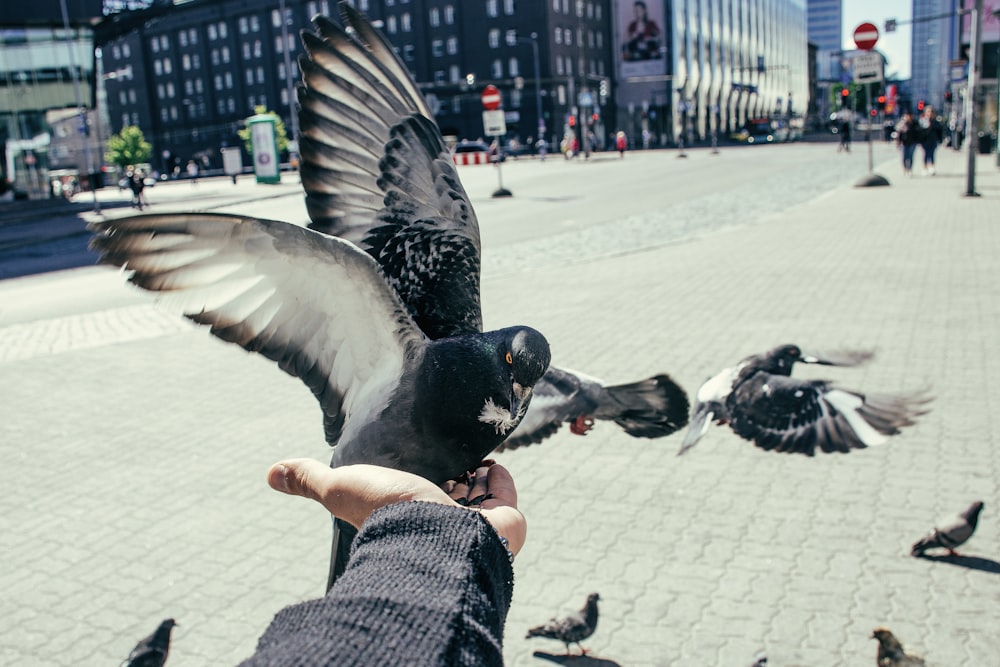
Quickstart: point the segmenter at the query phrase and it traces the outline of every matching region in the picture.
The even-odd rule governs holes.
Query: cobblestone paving
[[[630,218],[619,227],[600,225],[564,237],[603,251],[542,264],[497,261],[484,269],[483,298],[488,327],[524,322],[547,333],[556,363],[617,381],[667,371],[692,393],[706,376],[744,356],[788,341],[815,348],[874,347],[879,356],[865,368],[806,370],[873,393],[933,387],[933,411],[885,447],[812,460],[761,452],[719,427],[683,458],[675,457],[679,436],[645,443],[603,424],[584,439],[565,432],[542,445],[499,455],[515,474],[530,527],[529,542],[515,565],[517,583],[504,646],[508,665],[543,664],[532,651],[562,652],[561,643],[523,638],[526,628],[581,605],[591,590],[602,594],[599,629],[585,645],[598,657],[622,665],[747,665],[761,649],[779,666],[855,665],[874,662],[873,627],[886,624],[933,665],[987,665],[1000,655],[996,621],[1000,598],[1000,466],[991,407],[1000,404],[995,344],[1000,338],[1000,181],[990,159],[979,160],[979,198],[962,198],[964,155],[940,151],[938,177],[902,180],[896,161],[878,164],[892,188],[821,187],[796,194],[788,206],[770,216],[754,201],[738,226],[710,223],[718,214],[705,199]],[[177,618],[171,665],[233,664],[247,655],[274,612],[289,602],[322,594],[329,522],[314,506],[267,491],[262,475],[272,462],[290,456],[328,457],[314,400],[301,383],[146,302],[87,313],[0,326],[0,464],[8,473],[0,499],[0,614],[7,630],[0,638],[0,664],[115,664],[165,616]],[[907,547],[939,517],[952,514],[978,498],[986,503],[979,531],[956,563],[911,559]],[[629,245],[653,225],[666,235],[650,250]],[[507,254],[545,254],[555,240],[541,239]],[[727,220],[736,210],[732,199],[719,198]]]

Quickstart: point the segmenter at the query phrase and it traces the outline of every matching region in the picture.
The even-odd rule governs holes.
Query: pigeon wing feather
[[[118,265],[132,272],[130,281],[147,290],[162,292],[167,305],[174,303],[186,316],[198,323],[208,325],[215,336],[273,360],[286,372],[301,379],[315,394],[324,412],[327,441],[336,443],[346,416],[398,377],[426,340],[369,256],[348,242],[286,223],[233,215],[201,213],[188,214],[143,215],[95,224],[92,246],[102,253],[102,262]]]

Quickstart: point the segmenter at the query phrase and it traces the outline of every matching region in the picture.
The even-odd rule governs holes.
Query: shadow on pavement
[[[946,563],[969,569],[981,571],[996,574],[1000,574],[1000,563],[990,559],[972,556],[926,555],[918,556],[927,560]]]
[[[581,667],[622,667],[619,663],[611,660],[589,655],[569,654],[551,654],[540,651],[534,651],[533,657],[565,665],[575,665]]]

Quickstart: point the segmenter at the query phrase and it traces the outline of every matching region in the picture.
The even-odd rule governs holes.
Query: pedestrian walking
[[[186,170],[189,177],[191,179],[192,185],[196,185],[198,177],[199,172],[199,168],[197,163],[193,160],[189,160],[186,166]]]
[[[934,175],[936,171],[935,164],[935,154],[937,146],[944,140],[944,127],[937,117],[934,107],[928,105],[921,115],[919,121],[921,144],[924,156],[924,175]]]
[[[840,140],[838,147],[838,152],[844,151],[845,152],[850,153],[851,135],[851,123],[849,118],[845,117],[840,122],[839,128]]]
[[[144,187],[144,179],[141,171],[137,170],[130,170],[127,174],[128,182],[128,186],[132,193],[132,199],[131,203],[132,207],[142,210],[143,206],[143,196],[142,192]]]
[[[920,143],[919,131],[919,127],[915,122],[912,113],[906,111],[896,128],[897,140],[902,149],[903,172],[905,176],[912,176],[912,172],[913,158],[917,144]]]
[[[616,135],[615,142],[615,149],[619,152],[620,158],[623,158],[627,145],[627,138],[624,131],[618,131]]]

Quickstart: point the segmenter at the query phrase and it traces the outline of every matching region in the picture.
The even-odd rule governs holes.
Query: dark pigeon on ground
[[[529,629],[526,638],[543,637],[562,641],[566,646],[566,653],[570,654],[570,644],[575,643],[584,655],[587,651],[580,645],[581,641],[590,637],[596,629],[598,618],[598,608],[597,603],[600,599],[598,593],[591,593],[588,597],[585,605],[580,611],[561,619],[554,618],[544,624]]]
[[[981,511],[984,505],[982,501],[975,501],[967,509],[951,520],[939,522],[937,526],[926,536],[912,545],[911,550],[911,555],[917,557],[921,556],[929,549],[939,548],[946,549],[951,557],[959,556],[956,549],[970,539],[976,529]]]
[[[300,59],[304,87],[300,87],[302,174],[310,215],[339,237],[283,222],[226,214],[190,213],[137,216],[96,224],[93,244],[104,261],[132,271],[131,282],[177,301],[183,313],[222,339],[269,358],[310,387],[322,407],[326,441],[334,447],[332,466],[365,463],[403,469],[440,484],[473,469],[513,431],[527,410],[533,388],[548,367],[551,352],[543,334],[525,325],[483,332],[480,299],[480,235],[475,213],[459,180],[452,157],[419,92],[390,44],[345,2],[340,4],[347,30],[317,16],[317,34],[301,35],[308,55]],[[334,538],[338,554],[348,553],[351,529],[341,521],[347,539]],[[339,557],[334,567],[336,576],[345,561]]]
[[[502,443],[499,449],[506,450],[537,443],[555,434],[568,422],[571,433],[585,436],[594,426],[595,420],[613,421],[629,435],[639,438],[660,438],[671,434],[685,426],[688,420],[689,402],[686,393],[669,376],[661,374],[636,382],[612,385],[578,372],[569,371],[551,366],[535,388],[530,408],[513,434]]]
[[[878,667],[925,667],[926,663],[921,657],[906,653],[898,640],[888,628],[880,627],[873,630],[872,638],[878,640],[879,644],[876,663]]]
[[[122,667],[162,667],[166,662],[169,652],[169,647],[172,630],[177,624],[173,618],[168,618],[161,622],[157,629],[151,634],[138,642],[122,665]]]
[[[783,345],[763,354],[747,357],[736,366],[724,370],[703,384],[697,394],[690,425],[679,452],[683,454],[697,443],[712,423],[728,424],[737,435],[766,450],[814,455],[817,449],[823,452],[846,452],[883,443],[926,412],[925,405],[930,399],[922,392],[902,395],[868,394],[840,388],[828,381],[791,378],[791,371],[796,362],[837,366],[854,366],[868,361],[874,354],[866,351],[851,351],[820,355],[804,354],[796,345]]]
[[[765,653],[759,651],[754,657],[754,661],[750,667],[767,667],[768,663],[768,659]]]

